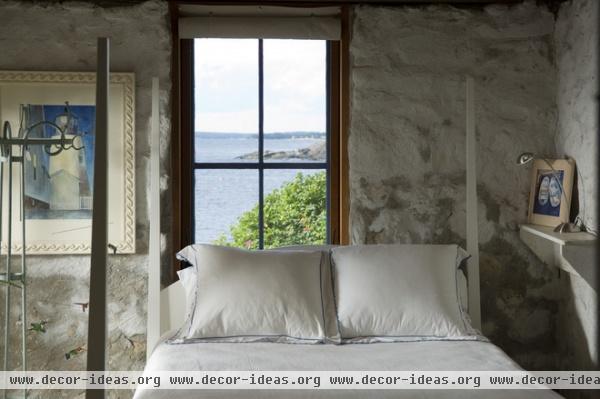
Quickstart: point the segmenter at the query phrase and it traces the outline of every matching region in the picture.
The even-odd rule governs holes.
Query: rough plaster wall
[[[577,0],[563,3],[559,10],[555,32],[555,39],[557,66],[559,71],[557,97],[558,113],[558,129],[556,135],[557,153],[561,156],[566,155],[575,158],[581,177],[578,182],[579,208],[587,226],[597,229],[598,223],[597,207],[598,179],[597,163],[598,159],[598,47],[599,3],[595,0]],[[571,276],[565,284],[567,301],[563,313],[563,335],[572,338],[563,342],[565,346],[563,360],[565,368],[574,370],[597,369],[599,364],[597,340],[598,332],[598,296],[585,281],[576,276]]]
[[[148,235],[149,145],[148,141],[151,111],[151,77],[158,76],[161,82],[161,109],[162,165],[168,165],[170,69],[171,43],[167,4],[157,0],[130,7],[102,8],[83,3],[15,2],[0,2],[0,70],[95,71],[96,49],[96,37],[107,36],[111,38],[111,67],[113,71],[134,72],[136,80],[136,161],[137,255],[109,256],[108,312],[109,316],[109,367],[114,370],[141,370],[145,363],[146,302]],[[67,361],[64,354],[75,347],[85,344],[87,339],[87,315],[73,302],[87,302],[89,294],[89,256],[68,256],[54,257],[30,256],[28,273],[28,322],[48,320],[47,334],[29,333],[27,337],[29,370],[85,370],[85,353]],[[169,199],[167,192],[168,182],[164,170],[162,175],[163,203],[163,218],[168,221]],[[11,351],[14,367],[19,365],[17,334],[12,334],[14,347]],[[54,392],[43,397],[61,397],[61,392]],[[0,309],[4,309],[4,296],[0,295]],[[20,323],[12,323],[13,332],[20,328]],[[118,396],[127,397],[127,393],[115,391]],[[72,390],[65,398],[74,396]]]
[[[556,134],[556,151],[559,156],[569,156],[575,159],[580,174],[578,185],[580,215],[587,226],[597,229],[598,223],[597,207],[598,181],[597,163],[598,159],[598,48],[599,44],[598,37],[598,11],[599,3],[594,0],[577,0],[563,3],[559,10],[555,31],[556,61],[559,73],[558,78],[557,103],[558,107],[558,128]]]
[[[558,310],[556,273],[542,264],[518,239],[518,224],[526,221],[530,174],[528,170],[517,167],[514,162],[521,151],[552,152],[556,113],[555,100],[556,78],[552,40],[554,21],[552,13],[529,2],[521,5],[458,9],[444,6],[385,8],[362,6],[354,8],[351,48],[351,124],[349,141],[351,236],[354,243],[412,242],[419,243],[465,243],[465,112],[464,75],[469,72],[476,80],[477,109],[479,222],[483,332],[524,367],[531,369],[556,369],[556,314]]]

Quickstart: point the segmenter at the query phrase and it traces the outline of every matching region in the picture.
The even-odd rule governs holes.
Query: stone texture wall
[[[153,0],[138,5],[112,8],[102,8],[79,2],[0,2],[0,69],[5,70],[95,71],[97,36],[111,37],[111,67],[113,71],[134,72],[136,81],[136,167],[137,255],[109,256],[109,283],[108,294],[109,326],[109,364],[111,369],[124,370],[141,370],[145,363],[146,302],[148,236],[149,138],[151,107],[151,78],[158,75],[161,82],[161,109],[162,165],[169,165],[169,115],[171,38],[167,3],[157,0]],[[67,361],[64,353],[87,343],[87,314],[74,302],[87,302],[89,295],[89,256],[30,256],[28,278],[29,287],[27,304],[29,322],[48,321],[46,334],[30,332],[27,337],[29,370],[85,370],[85,352]],[[163,172],[163,218],[168,219],[169,200],[167,175]],[[17,336],[13,334],[15,339],[11,348],[14,365],[20,365]],[[55,391],[43,397],[62,397],[60,392]],[[130,396],[122,391],[114,391],[115,396]],[[0,295],[0,309],[4,309],[4,296]],[[21,326],[12,323],[13,332]],[[72,390],[65,398],[75,396]]]
[[[598,228],[598,147],[598,58],[600,42],[598,37],[600,20],[600,3],[594,0],[574,0],[562,4],[559,10],[555,32],[555,41],[558,72],[557,104],[558,108],[558,128],[556,134],[556,151],[559,156],[570,156],[576,160],[579,173],[578,186],[580,215],[588,227],[594,230]],[[570,276],[565,285],[567,302],[563,311],[562,335],[572,338],[563,342],[563,360],[565,367],[576,370],[597,369],[599,365],[597,340],[598,334],[598,296],[585,281],[577,276]]]
[[[589,342],[597,326],[589,323],[597,299],[576,280],[558,281],[557,273],[543,265],[518,239],[517,226],[526,219],[530,171],[516,167],[513,160],[524,150],[576,157],[585,182],[586,222],[598,221],[593,205],[597,173],[592,166],[597,157],[588,132],[598,125],[593,113],[593,94],[584,82],[598,78],[590,63],[573,62],[574,57],[595,60],[593,0],[581,0],[561,6],[556,27],[552,13],[529,2],[515,6],[457,9],[444,6],[387,8],[383,7],[354,7],[351,49],[351,127],[349,149],[350,160],[352,241],[356,243],[409,242],[464,243],[465,231],[464,75],[468,73],[476,79],[480,234],[483,332],[518,362],[528,369],[552,369],[566,366],[558,360],[557,325],[561,287],[577,293],[564,303],[577,311],[579,327],[566,332],[580,337],[564,348],[575,370],[592,356],[578,343]],[[115,8],[99,8],[85,3],[25,2],[7,1],[0,3],[0,69],[82,71],[95,70],[95,37],[106,35],[112,38],[112,70],[136,73],[136,157],[137,255],[110,257],[109,278],[110,343],[109,360],[112,369],[142,369],[145,358],[145,326],[148,226],[147,215],[150,97],[151,76],[161,77],[161,107],[162,165],[168,165],[170,37],[166,3],[154,0],[139,5]],[[86,343],[88,315],[73,303],[88,299],[89,259],[82,256],[36,257],[30,257],[28,315],[30,321],[48,320],[47,334],[28,333],[30,369],[84,369],[85,353],[67,361],[63,353]],[[169,202],[167,173],[163,173],[163,205]],[[162,206],[164,225],[168,226],[170,206]],[[557,123],[556,148],[552,139]],[[128,397],[126,392],[114,395]]]
[[[555,33],[556,60],[558,71],[558,87],[556,96],[559,116],[556,134],[556,151],[559,156],[569,156],[575,159],[578,167],[578,180],[579,210],[585,224],[595,230],[598,226],[597,204],[598,184],[598,114],[598,24],[598,2],[593,0],[574,0],[563,3],[560,8],[557,19]]]
[[[443,6],[389,8],[366,6],[354,7],[351,47],[351,122],[349,142],[351,235],[353,243],[411,242],[416,243],[465,243],[465,74],[473,75],[476,83],[477,109],[479,224],[483,333],[527,369],[555,369],[557,365],[557,315],[559,306],[557,273],[544,265],[522,244],[518,236],[518,224],[526,221],[530,172],[514,164],[518,154],[525,150],[551,154],[554,149],[552,136],[557,118],[555,100],[557,72],[554,64],[553,41],[554,17],[548,10],[529,2],[519,5],[460,9]]]

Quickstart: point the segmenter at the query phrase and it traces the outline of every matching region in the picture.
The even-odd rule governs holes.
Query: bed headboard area
[[[162,335],[181,326],[184,322],[186,310],[186,296],[183,285],[178,281],[161,290],[160,285],[160,210],[159,151],[159,115],[158,98],[159,94],[158,79],[154,78],[153,83],[151,150],[151,175],[149,273],[148,282],[148,309],[147,356],[149,357]],[[457,288],[462,308],[467,309],[473,328],[481,329],[480,300],[477,207],[477,196],[475,114],[475,85],[472,77],[466,75],[465,80],[466,107],[465,111],[466,129],[466,225],[467,251],[470,256],[462,262],[457,273]],[[325,249],[331,246],[303,246],[302,249]],[[292,250],[299,247],[287,247]]]

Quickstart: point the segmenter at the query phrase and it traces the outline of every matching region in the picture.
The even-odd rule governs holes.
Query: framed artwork
[[[40,121],[49,121],[63,130],[68,137],[78,136],[79,149],[72,148],[64,150],[56,155],[51,155],[41,146],[29,146],[24,153],[25,173],[24,206],[26,225],[26,250],[28,254],[88,254],[91,250],[91,232],[94,167],[95,109],[95,73],[0,71],[0,122],[9,121],[14,136],[18,134],[19,126],[28,127]],[[111,73],[110,80],[108,159],[109,242],[117,247],[117,253],[135,253],[135,119],[134,75],[130,73]],[[19,218],[20,192],[18,185],[20,178],[20,168],[16,163],[13,172],[13,251],[20,251],[22,246]],[[29,137],[56,137],[59,131],[49,123],[30,130]],[[2,204],[3,215],[7,215],[7,168],[5,168]],[[6,251],[6,221],[2,227],[2,248]]]
[[[557,160],[535,159],[533,164],[532,177],[529,206],[529,223],[534,224],[554,227],[560,224],[569,222],[569,217],[574,174],[574,165],[573,161],[564,159]]]

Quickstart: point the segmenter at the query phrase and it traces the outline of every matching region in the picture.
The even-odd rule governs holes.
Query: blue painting
[[[29,137],[46,138],[59,138],[61,133],[56,126],[60,128],[67,138],[78,136],[76,147],[84,146],[80,149],[68,148],[55,155],[47,153],[56,151],[55,146],[49,152],[42,146],[30,146],[25,153],[25,211],[27,219],[91,219],[92,211],[94,145],[95,106],[85,105],[53,105],[49,104],[37,105],[22,105],[23,125],[29,127],[41,121],[49,121],[56,125],[44,124],[30,130]]]
[[[558,217],[560,215],[560,211],[562,200],[562,192],[564,171],[543,170],[541,168],[537,173],[536,186],[533,207],[533,213],[541,215]]]

